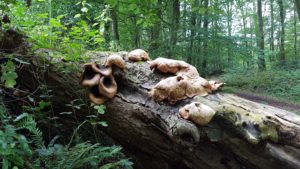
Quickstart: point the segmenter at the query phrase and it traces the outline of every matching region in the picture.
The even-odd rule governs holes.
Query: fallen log
[[[149,95],[150,89],[167,75],[151,72],[148,62],[127,62],[124,71],[117,69],[113,71],[118,87],[118,92],[116,96],[105,103],[107,112],[102,118],[108,123],[109,127],[101,129],[123,146],[126,151],[132,156],[136,168],[155,169],[176,169],[180,168],[203,169],[214,168],[218,169],[237,168],[263,169],[282,168],[300,168],[300,117],[290,112],[269,106],[252,102],[231,94],[222,93],[212,94],[205,97],[196,97],[180,101],[175,104],[170,104],[166,102],[155,102]],[[32,64],[21,66],[18,72],[21,85],[33,91],[40,87],[38,81],[42,81],[52,93],[51,99],[53,112],[56,116],[60,116],[59,112],[68,111],[65,105],[76,99],[81,99],[87,104],[86,108],[77,113],[78,118],[84,118],[88,114],[93,111],[87,98],[85,90],[79,84],[79,79],[82,72],[83,63],[62,62],[61,60],[43,56],[39,52],[39,56],[33,56],[20,58]],[[198,101],[209,106],[217,112],[212,121],[206,126],[199,126],[180,117],[178,112],[181,107],[194,101]],[[103,64],[109,53],[93,52],[87,62],[96,61]],[[66,126],[61,130],[69,130]]]

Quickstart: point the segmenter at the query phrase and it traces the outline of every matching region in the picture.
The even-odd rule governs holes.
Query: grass
[[[272,70],[260,72],[256,71],[242,71],[238,72],[236,71],[224,74],[218,78],[226,83],[223,91],[229,92],[233,92],[237,90],[242,91],[250,92],[269,97],[294,103],[300,103],[300,69],[295,70]]]

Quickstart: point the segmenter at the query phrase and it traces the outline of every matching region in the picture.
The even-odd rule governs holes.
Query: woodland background
[[[141,48],[149,52],[151,58],[164,57],[184,60],[196,67],[202,76],[217,79],[226,82],[225,92],[245,93],[285,103],[290,103],[297,108],[300,101],[300,26],[296,6],[293,0],[137,0],[79,0],[75,1],[63,0],[0,0],[0,14],[1,18],[0,39],[1,57],[10,59],[1,60],[1,92],[5,94],[4,88],[12,89],[17,88],[16,62],[24,64],[27,63],[14,56],[25,53],[22,46],[6,49],[4,39],[6,30],[13,30],[26,35],[26,52],[31,53],[45,50],[50,57],[60,59],[69,62],[85,62],[89,51],[129,51],[136,48]],[[1,124],[8,124],[1,128],[0,137],[1,146],[10,142],[9,138],[21,144],[20,150],[12,149],[6,153],[2,153],[5,149],[0,153],[7,160],[2,160],[2,166],[7,167],[30,165],[25,162],[32,155],[31,144],[23,135],[16,136],[20,120],[30,127],[22,125],[35,135],[40,157],[37,166],[42,164],[49,168],[53,167],[51,162],[45,160],[57,153],[62,156],[69,154],[68,158],[63,158],[57,166],[65,164],[65,160],[73,159],[72,165],[80,165],[72,157],[85,148],[93,145],[77,138],[75,130],[69,144],[62,145],[58,149],[48,136],[46,140],[48,146],[41,142],[41,132],[37,127],[50,122],[46,120],[47,113],[51,114],[51,103],[47,102],[47,97],[51,97],[51,91],[47,90],[47,86],[43,86],[43,96],[37,100],[29,99],[30,104],[23,107],[23,114],[17,116],[13,114],[7,117],[8,112],[3,104],[1,111]],[[86,160],[112,158],[121,160],[114,163],[109,163],[108,167],[117,166],[130,167],[131,163],[122,154],[115,157],[115,153],[119,153],[120,147],[104,148],[96,143],[90,154],[86,154]],[[61,113],[72,115],[83,105],[75,100],[69,105],[74,111]],[[114,153],[99,157],[94,156],[97,151],[109,151]],[[32,116],[29,112],[44,112],[43,118],[36,115]],[[106,108],[102,106],[94,108],[102,115]],[[16,160],[19,151],[23,152],[25,158]],[[70,149],[74,137],[78,139],[74,149]],[[91,117],[90,123],[95,125],[96,117]],[[104,121],[100,121],[97,125],[108,126]],[[101,163],[111,162],[109,159]],[[98,166],[98,162],[92,165]],[[16,48],[21,49],[16,52]]]

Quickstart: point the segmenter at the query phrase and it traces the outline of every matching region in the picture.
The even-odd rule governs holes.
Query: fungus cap
[[[179,109],[179,113],[182,118],[190,120],[195,123],[199,125],[207,125],[211,120],[216,113],[215,111],[208,106],[199,102],[193,102]]]
[[[104,76],[100,78],[99,85],[99,89],[98,89],[101,95],[103,95],[108,98],[112,98],[116,95],[117,91],[117,84],[113,76],[112,75],[110,76]]]
[[[95,86],[91,87],[88,95],[90,100],[94,103],[97,104],[103,104],[106,100],[106,99],[100,92],[98,88],[98,86]]]
[[[95,66],[95,63],[88,63],[90,64],[85,64],[84,67],[84,71],[81,76],[80,79],[79,84],[85,87],[91,87],[98,84],[100,77],[99,73],[98,75],[97,73],[93,67]]]
[[[110,55],[107,59],[105,63],[105,66],[108,67],[116,66],[120,68],[120,69],[124,69],[125,68],[125,64],[126,64],[124,60],[121,55],[117,54],[114,54]]]
[[[127,58],[128,56],[128,60],[135,62],[140,61],[146,61],[150,60],[150,58],[147,52],[142,49],[135,49],[128,53]]]

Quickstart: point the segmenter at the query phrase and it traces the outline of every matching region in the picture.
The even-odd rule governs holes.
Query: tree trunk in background
[[[196,13],[197,12],[193,11],[193,7],[197,4],[197,0],[196,0],[193,2],[191,14],[190,25],[191,25],[190,32],[191,30],[189,45],[187,57],[187,62],[191,64],[192,62],[193,64],[193,59],[191,53],[194,53],[193,50],[195,36],[196,22]]]
[[[173,57],[174,52],[173,51],[175,50],[177,41],[177,36],[179,27],[180,11],[180,4],[179,0],[173,0],[172,3],[172,15],[171,19],[170,38],[170,49],[168,58],[169,57]]]
[[[199,13],[196,16],[196,24],[195,31],[197,30],[196,34],[197,40],[195,44],[196,44],[195,47],[195,51],[198,55],[195,62],[196,62],[196,67],[198,68],[202,66],[201,59],[201,57],[200,57],[202,53],[202,37],[201,39],[202,33],[199,31],[202,30],[202,23],[203,19],[202,21],[203,15]],[[203,0],[196,0],[197,3],[196,4],[197,7],[200,8],[202,7],[202,4]]]
[[[257,8],[258,24],[258,29],[259,27],[258,34],[258,41],[257,39],[258,44],[257,45],[260,51],[259,50],[258,61],[258,66],[259,70],[265,70],[266,68],[266,66],[264,56],[264,31],[263,26],[262,9],[262,5],[261,0],[257,0]]]
[[[173,105],[166,102],[156,102],[149,98],[149,90],[162,79],[170,76],[152,72],[147,62],[136,63],[126,62],[125,72],[114,68],[114,76],[118,85],[118,92],[116,96],[106,102],[106,113],[99,118],[107,122],[108,126],[101,129],[123,146],[133,160],[135,169],[288,169],[300,169],[299,159],[300,155],[300,117],[290,112],[262,104],[252,102],[234,95],[222,93],[214,94],[204,97],[196,97],[180,101]],[[20,84],[32,92],[38,90],[43,90],[38,82],[42,82],[52,94],[49,98],[54,117],[58,117],[59,123],[66,127],[62,127],[59,133],[70,133],[72,127],[76,128],[79,121],[83,121],[96,114],[95,110],[89,103],[85,95],[86,89],[79,86],[78,81],[83,65],[73,62],[61,62],[56,58],[36,56],[22,56],[21,59],[31,64],[22,65],[18,71]],[[206,126],[200,126],[179,117],[178,112],[179,108],[194,101],[200,102],[207,105],[217,112],[210,124]],[[76,124],[72,116],[62,115],[62,112],[72,111],[72,107],[65,106],[75,99],[86,106],[76,111]],[[97,52],[90,52],[90,62],[104,63],[109,53]],[[99,132],[99,128],[95,128],[95,133]]]
[[[203,48],[203,54],[202,58],[203,56],[202,65],[202,69],[206,69],[207,68],[207,64],[208,50],[208,28],[209,24],[208,13],[208,8],[209,0],[204,0],[204,9],[205,11],[204,16],[203,27],[204,31]]]
[[[275,49],[274,44],[274,2],[273,4],[274,0],[271,0],[270,3],[270,8],[271,12],[270,10],[271,15],[270,22],[271,22],[270,33],[270,50],[274,52]]]
[[[117,9],[113,8],[112,8],[110,12],[111,16],[111,18],[112,22],[111,20],[112,26],[111,25],[112,29],[112,37],[115,42],[117,45],[118,47],[120,44],[119,34],[118,25],[118,18],[117,14],[115,10]]]
[[[161,22],[160,18],[162,17],[162,0],[158,0],[157,2],[156,9],[156,13],[157,19],[155,23],[151,29],[150,43],[149,50],[151,52],[159,48],[160,44],[159,42],[160,40],[161,28],[162,30],[161,26]]]
[[[283,2],[282,0],[277,0],[279,6],[280,18],[281,29],[280,32],[280,47],[279,60],[281,65],[285,65],[286,60],[285,55],[285,44],[284,46],[285,40],[285,13],[284,9]]]
[[[110,25],[111,25],[110,21],[107,21],[104,25],[104,32],[105,46],[106,49],[109,49],[110,45],[110,39],[111,41],[110,36],[111,36],[110,33],[111,32],[110,29]]]
[[[295,5],[298,13],[299,21],[300,19],[300,0],[293,0],[295,1]]]
[[[137,16],[135,15],[132,17],[133,19],[134,26],[135,24],[133,35],[134,33],[134,48],[140,48],[140,37],[141,39],[140,35],[140,31],[139,26],[137,22]]]
[[[233,63],[232,54],[232,48],[231,44],[232,38],[231,40],[232,28],[232,0],[231,0],[226,4],[227,20],[227,30],[229,41],[227,49],[228,51],[227,50],[228,59],[228,63],[229,67],[231,67]]]
[[[297,32],[297,18],[296,14],[297,16],[296,11],[296,6],[294,9],[294,57],[296,61],[297,57],[297,53],[298,55],[297,49],[298,51],[297,46],[297,35],[298,37]]]

